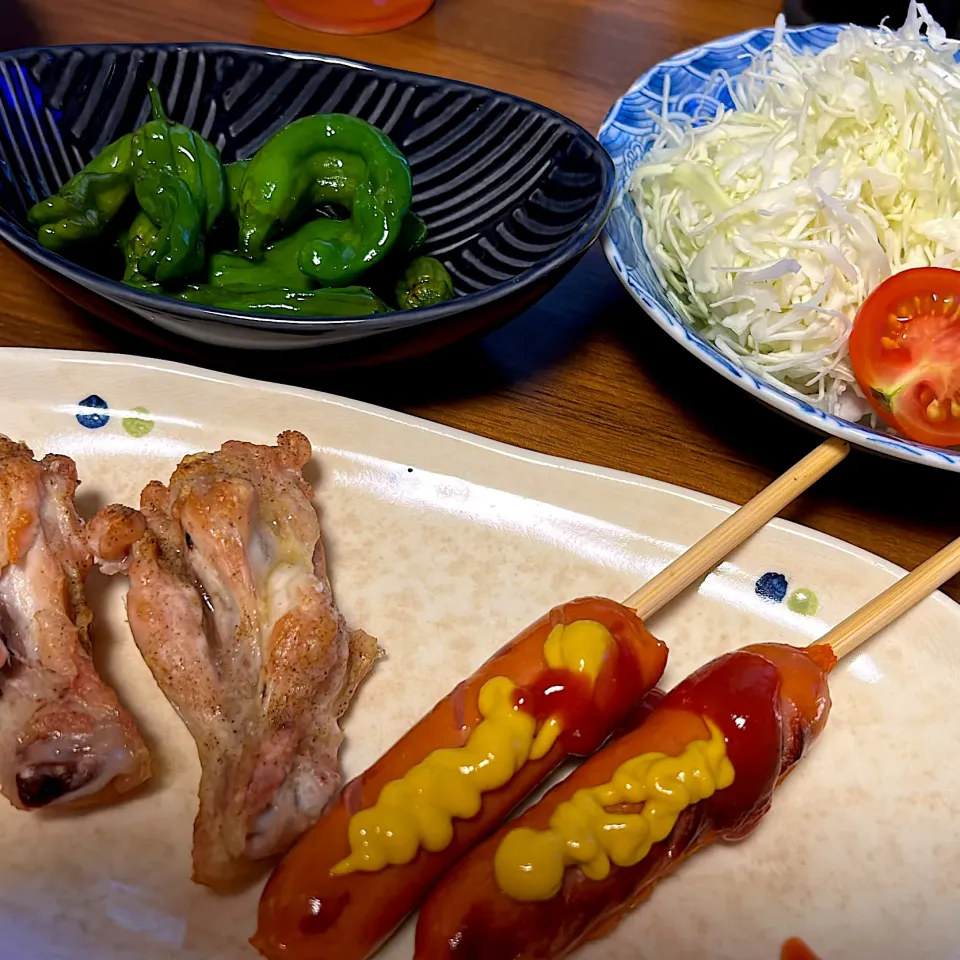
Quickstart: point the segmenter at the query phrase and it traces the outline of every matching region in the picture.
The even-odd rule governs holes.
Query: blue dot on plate
[[[763,598],[775,602],[782,602],[786,596],[788,583],[786,578],[783,574],[774,572],[766,572],[758,579],[755,586],[756,594]]]
[[[106,401],[99,396],[94,394],[87,397],[79,402],[79,406],[90,411],[76,414],[76,418],[80,425],[89,429],[96,429],[104,427],[110,421],[110,416],[105,412],[108,408]]]

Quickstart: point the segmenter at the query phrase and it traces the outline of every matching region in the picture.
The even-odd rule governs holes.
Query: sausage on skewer
[[[417,927],[415,960],[479,960],[496,956],[505,960],[526,960],[564,957],[588,940],[606,934],[688,856],[715,840],[737,840],[751,832],[769,808],[775,787],[787,776],[824,727],[831,704],[825,675],[836,661],[829,647],[798,648],[765,643],[722,656],[699,670],[670,692],[646,720],[599,752],[524,814],[466,855],[425,902]]]
[[[419,916],[415,960],[465,959],[550,960],[566,956],[585,941],[605,935],[688,856],[715,840],[737,840],[748,834],[766,813],[775,790],[822,731],[831,707],[826,678],[837,662],[960,572],[960,537],[854,613],[805,650],[780,644],[759,644],[715,659],[672,690],[635,729],[609,744],[518,819],[468,854],[432,893]],[[788,942],[785,953],[801,948]]]

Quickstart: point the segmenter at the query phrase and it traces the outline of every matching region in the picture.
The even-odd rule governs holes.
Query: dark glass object
[[[885,0],[879,3],[875,0],[785,0],[783,10],[789,25],[798,26],[814,23],[853,23],[875,27],[885,16],[890,27],[899,27],[904,21],[910,0]],[[931,15],[940,23],[951,37],[960,39],[960,0],[926,0],[926,6]]]

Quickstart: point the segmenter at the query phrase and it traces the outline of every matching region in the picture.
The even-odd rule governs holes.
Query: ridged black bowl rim
[[[505,97],[529,105],[563,123],[591,147],[601,162],[602,182],[597,202],[574,233],[544,260],[524,270],[518,276],[478,292],[467,294],[439,305],[352,318],[295,319],[272,315],[257,316],[185,303],[153,293],[142,292],[76,265],[32,240],[24,240],[17,226],[0,210],[0,237],[34,260],[115,302],[135,304],[145,309],[179,317],[258,329],[307,334],[375,321],[379,332],[425,324],[490,304],[530,287],[584,252],[598,237],[612,209],[615,197],[615,171],[612,159],[595,137],[575,121],[535,101],[475,84],[324,54],[240,44],[200,42],[173,42],[151,44],[72,44],[32,47],[0,53],[0,62],[49,53],[79,51],[89,55],[140,50],[172,53],[194,50],[210,53],[263,54],[294,60],[303,60],[353,67],[409,82],[426,80],[435,81],[463,91],[478,91]]]

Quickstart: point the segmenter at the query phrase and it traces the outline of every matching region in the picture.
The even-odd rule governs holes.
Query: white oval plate
[[[136,504],[140,488],[153,478],[166,479],[182,455],[237,438],[270,444],[281,429],[301,429],[315,444],[314,475],[336,593],[347,619],[375,634],[388,654],[365,683],[346,721],[345,772],[357,775],[423,713],[499,646],[554,604],[592,592],[621,599],[727,515],[732,506],[667,484],[536,455],[351,401],[155,361],[77,353],[0,350],[0,431],[29,442],[37,454],[56,451],[76,458],[83,483],[79,505],[86,515],[110,500]],[[960,767],[954,760],[960,682],[960,607],[938,593],[838,669],[833,678],[834,712],[823,738],[777,797],[771,814],[752,837],[737,846],[711,848],[694,858],[609,938],[582,951],[581,958],[776,960],[783,939],[802,935],[828,960],[887,957],[946,960],[960,936],[955,897],[960,865]],[[190,882],[190,851],[199,769],[193,742],[153,682],[125,627],[122,583],[91,577],[98,658],[155,748],[158,772],[150,789],[124,804],[79,815],[25,814],[0,801],[0,957],[54,960],[256,960],[245,939],[253,932],[259,887],[237,897],[217,897]],[[900,570],[869,554],[791,523],[774,522],[650,623],[671,649],[666,686],[721,652],[760,640],[807,643],[896,579]],[[802,616],[756,592],[764,573],[782,573],[788,589],[810,588],[821,600],[817,617]],[[385,960],[410,960],[410,925],[382,951]],[[93,429],[77,421],[97,411],[79,402],[92,395],[106,402]],[[123,420],[154,423],[147,436],[131,436]]]
[[[642,226],[631,199],[624,193],[630,176],[653,142],[657,129],[651,114],[660,115],[663,110],[664,79],[670,77],[668,109],[693,114],[706,93],[731,104],[716,72],[737,76],[750,64],[750,57],[771,46],[774,29],[759,29],[716,40],[671,57],[645,72],[611,108],[597,137],[615,162],[618,198],[603,233],[603,247],[610,264],[628,292],[670,336],[709,367],[771,407],[819,431],[839,437],[879,454],[960,472],[960,450],[934,448],[831,415],[782,390],[728,359],[681,318],[667,299],[642,244]],[[796,50],[816,52],[834,44],[841,25],[830,24],[786,30],[786,39]]]

